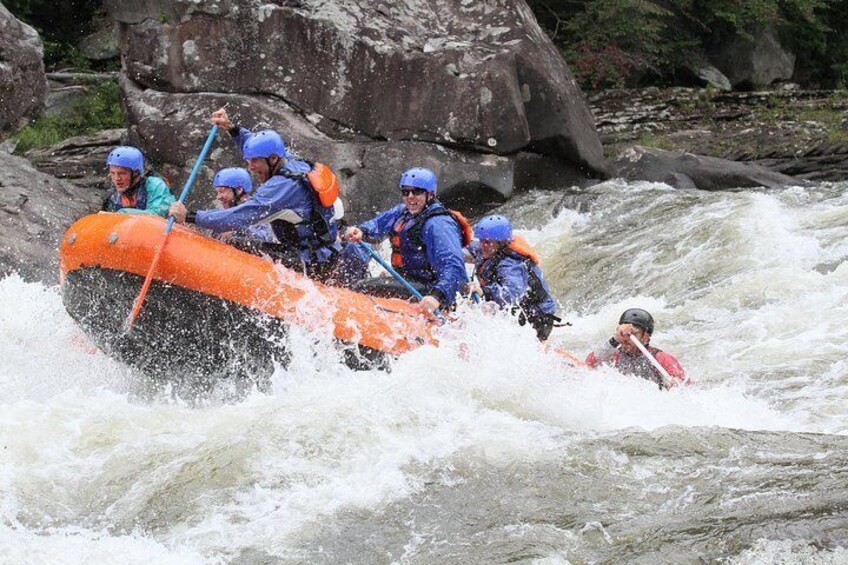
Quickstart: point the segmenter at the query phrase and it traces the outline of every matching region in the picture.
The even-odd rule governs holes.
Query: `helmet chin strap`
[[[282,158],[278,156],[276,161],[272,166],[271,160],[271,156],[264,159],[268,167],[269,174],[269,178],[275,174],[282,164]]]
[[[139,182],[141,177],[140,173],[136,172],[135,170],[131,170],[131,174],[129,186],[126,191],[130,193],[135,190]]]

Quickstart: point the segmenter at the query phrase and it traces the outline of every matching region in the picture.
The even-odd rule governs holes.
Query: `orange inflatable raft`
[[[332,331],[347,362],[356,366],[378,364],[387,356],[396,356],[428,343],[435,344],[431,326],[410,303],[400,299],[378,298],[348,290],[322,285],[264,258],[240,250],[177,225],[169,236],[142,311],[130,333],[125,331],[125,322],[158,247],[163,243],[166,221],[158,216],[102,213],[83,217],[67,230],[60,245],[60,262],[63,299],[66,309],[101,349],[151,374],[169,376],[193,374],[215,377],[223,375],[252,375],[270,371],[275,361],[286,362],[286,333],[291,324],[319,331]]]

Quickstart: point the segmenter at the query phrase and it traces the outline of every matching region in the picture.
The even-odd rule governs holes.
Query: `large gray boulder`
[[[18,20],[0,3],[0,133],[18,128],[23,118],[35,114],[43,104],[47,93],[47,84],[43,62],[43,45],[36,31],[31,27]]]
[[[93,135],[72,137],[50,147],[28,151],[25,156],[38,170],[58,178],[72,181],[76,185],[104,192],[109,186],[105,163],[107,155],[115,147],[123,144],[127,134],[126,129],[112,129],[101,131]]]
[[[735,89],[756,89],[766,87],[777,81],[792,79],[796,56],[782,47],[774,29],[767,26],[752,36],[737,35],[716,45],[709,54],[709,58],[722,73],[727,77]]]
[[[0,278],[16,271],[26,279],[53,282],[58,281],[58,247],[63,233],[72,222],[86,214],[99,209],[103,192],[88,190],[37,171],[24,159],[0,151]]]
[[[340,177],[349,219],[355,221],[398,202],[397,183],[402,170],[413,165],[431,167],[439,177],[440,195],[445,201],[504,201],[511,196],[517,181],[522,181],[521,186],[549,188],[579,183],[585,176],[577,167],[558,159],[527,153],[503,156],[418,141],[375,141],[363,136],[349,136],[343,141],[332,139],[278,100],[265,96],[241,96],[229,94],[171,94],[149,89],[144,90],[125,78],[122,83],[126,98],[131,142],[145,148],[147,160],[162,164],[159,172],[174,180],[174,193],[178,193],[185,176],[185,166],[192,166],[211,127],[208,120],[211,111],[225,105],[235,121],[251,127],[274,127],[283,132],[290,149],[303,157],[328,163]],[[213,196],[208,186],[216,169],[229,166],[244,166],[240,154],[226,132],[221,132],[188,199],[191,206],[208,206]]]
[[[106,0],[110,14],[121,23],[121,45],[127,77],[140,91],[179,94],[219,93],[254,97],[245,101],[250,105],[260,104],[274,112],[274,126],[296,138],[306,129],[317,144],[351,141],[388,143],[417,141],[479,154],[513,155],[522,150],[547,155],[583,172],[583,176],[604,174],[604,159],[591,114],[567,65],[539,27],[524,0],[495,0],[483,3],[464,0],[424,0],[416,2],[376,3],[364,0],[307,0],[271,3],[260,0]],[[151,144],[144,147],[173,163],[174,156]],[[131,105],[143,104],[133,92],[127,92]]]
[[[804,182],[760,166],[700,155],[664,150],[636,145],[627,149],[617,156],[612,167],[616,176],[629,180],[639,180],[665,183],[676,188],[711,190],[752,187],[779,188]]]

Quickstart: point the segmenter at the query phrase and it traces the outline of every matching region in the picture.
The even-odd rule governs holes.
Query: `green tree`
[[[76,46],[80,39],[92,31],[96,15],[102,11],[102,0],[3,0],[3,4],[18,18],[34,27],[39,33],[44,43],[44,64],[49,68],[61,66],[86,66],[87,62],[79,53]]]
[[[848,39],[840,32],[848,18],[848,0],[528,0],[539,21],[559,48],[584,87],[633,86],[643,83],[661,84],[675,81],[677,71],[685,61],[698,57],[710,45],[736,35],[752,37],[767,25],[778,29],[783,42],[799,56],[799,64],[809,73],[807,78],[811,83],[833,84],[846,81],[848,70]]]

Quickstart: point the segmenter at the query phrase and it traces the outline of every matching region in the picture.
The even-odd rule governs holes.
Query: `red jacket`
[[[619,347],[614,347],[608,341],[606,343],[589,354],[585,361],[588,366],[593,368],[603,364],[609,364],[624,374],[631,374],[655,382],[661,388],[665,388],[661,374],[642,353],[637,351],[634,355],[629,354]],[[648,344],[647,349],[672,378],[672,387],[681,384],[691,384],[682,366],[674,356]]]

